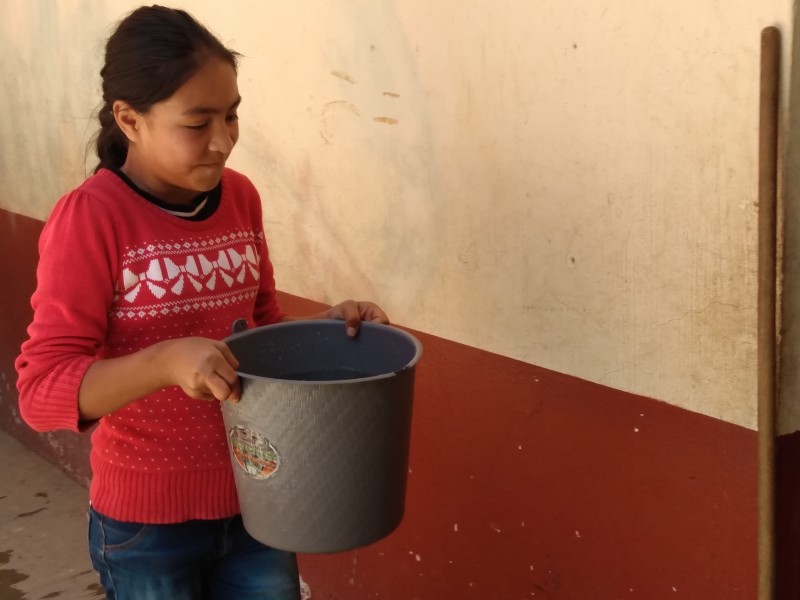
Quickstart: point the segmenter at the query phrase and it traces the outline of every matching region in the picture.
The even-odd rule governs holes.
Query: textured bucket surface
[[[347,337],[341,321],[300,321],[258,328],[229,337],[226,341],[239,361],[244,391],[239,404],[223,403],[223,411],[244,524],[253,537],[273,547],[300,552],[336,552],[364,546],[389,534],[400,524],[404,510],[415,365],[422,351],[418,341],[404,331],[387,326],[364,323],[357,339]]]

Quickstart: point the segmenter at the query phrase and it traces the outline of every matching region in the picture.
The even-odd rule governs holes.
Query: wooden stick
[[[766,27],[761,34],[761,65],[760,79],[758,237],[758,312],[757,367],[759,474],[759,600],[772,600],[774,593],[775,464],[777,351],[776,319],[777,311],[777,221],[778,167],[778,122],[781,34],[776,27]]]

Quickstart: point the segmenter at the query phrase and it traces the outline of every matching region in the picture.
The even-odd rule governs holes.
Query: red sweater
[[[276,299],[273,272],[264,238],[260,198],[250,180],[228,168],[223,174],[221,202],[213,215],[203,221],[191,221],[169,214],[139,195],[111,171],[102,170],[58,201],[43,230],[39,245],[38,286],[32,298],[34,317],[16,363],[21,417],[36,431],[63,429],[80,431],[88,425],[79,421],[78,392],[82,378],[93,361],[130,354],[162,340],[190,336],[221,339],[230,334],[233,321],[245,317],[250,327],[276,322],[283,316]],[[176,386],[157,391],[100,420],[92,435],[90,499],[98,511],[119,520],[149,523],[173,523],[193,519],[225,518],[240,512],[219,403],[191,399]]]

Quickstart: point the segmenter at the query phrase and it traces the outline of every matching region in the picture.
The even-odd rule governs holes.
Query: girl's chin
[[[192,178],[193,188],[198,190],[198,193],[211,190],[219,183],[225,166],[208,166],[204,165],[195,169]]]

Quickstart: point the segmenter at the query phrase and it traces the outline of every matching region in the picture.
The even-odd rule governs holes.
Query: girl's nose
[[[233,132],[230,130],[228,124],[223,122],[224,123],[216,125],[213,129],[211,138],[209,142],[209,150],[227,155],[231,152],[235,144],[235,140]]]

